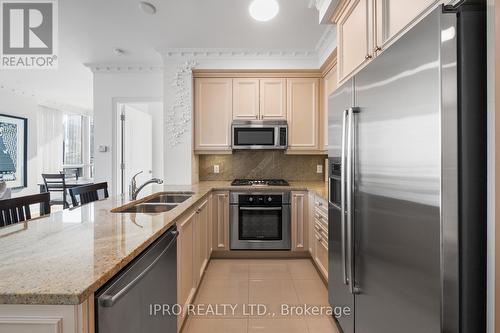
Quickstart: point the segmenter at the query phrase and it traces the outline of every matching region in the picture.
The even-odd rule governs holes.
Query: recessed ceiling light
[[[279,3],[275,0],[253,0],[249,7],[250,14],[255,20],[264,22],[272,19],[278,14],[279,10]]]
[[[139,4],[139,8],[145,13],[150,15],[154,15],[157,11],[156,7],[151,3],[150,2],[142,1]]]

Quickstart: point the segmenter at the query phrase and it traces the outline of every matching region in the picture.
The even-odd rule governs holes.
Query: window
[[[74,114],[63,114],[63,168],[70,173],[74,173],[76,171],[77,176],[84,176],[93,177],[93,149],[90,148],[93,146],[93,122],[92,117]]]
[[[79,165],[83,164],[83,141],[82,130],[83,116],[79,115],[71,115],[65,114],[63,117],[64,134],[63,141],[63,165]]]

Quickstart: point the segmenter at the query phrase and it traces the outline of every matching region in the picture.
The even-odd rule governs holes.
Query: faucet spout
[[[129,190],[130,200],[136,200],[138,195],[140,191],[148,185],[153,183],[158,184],[163,184],[163,180],[156,178],[154,178],[148,181],[141,185],[142,186],[137,187],[135,179],[135,175],[131,181]]]

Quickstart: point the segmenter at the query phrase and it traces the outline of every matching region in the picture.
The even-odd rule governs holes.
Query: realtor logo
[[[34,0],[30,1],[10,0],[0,0],[1,16],[2,21],[1,28],[1,69],[24,69],[57,68],[57,0]]]

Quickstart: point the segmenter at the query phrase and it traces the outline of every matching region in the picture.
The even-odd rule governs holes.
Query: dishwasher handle
[[[163,251],[139,274],[129,283],[123,288],[117,292],[112,294],[104,294],[100,296],[98,300],[100,305],[103,307],[111,307],[120,299],[124,296],[143,278],[151,271],[156,264],[161,258],[172,246],[175,243],[179,233],[176,229],[169,232],[173,237],[172,239]]]

